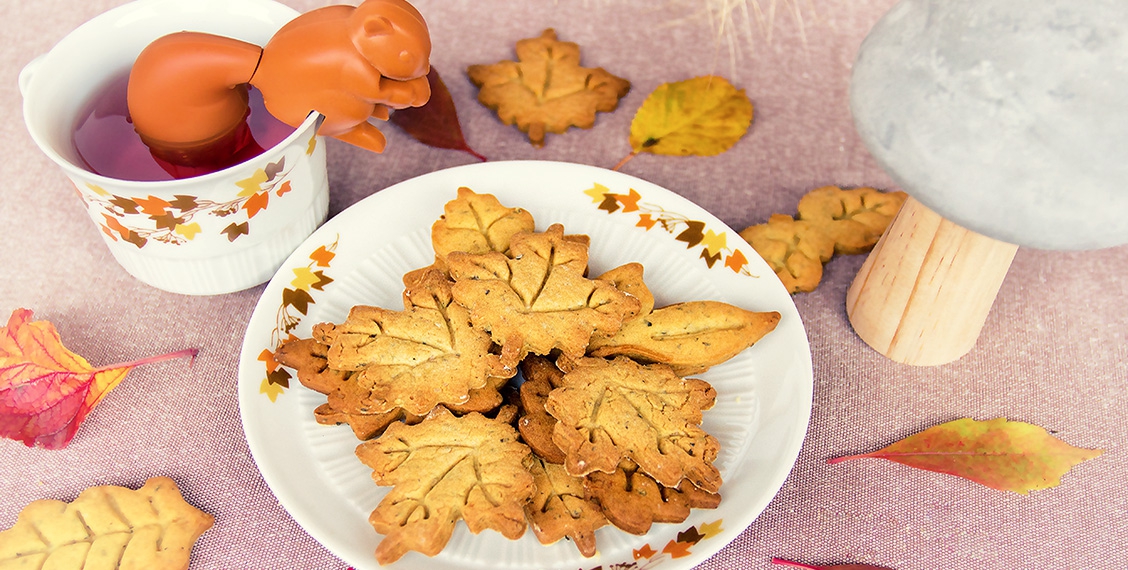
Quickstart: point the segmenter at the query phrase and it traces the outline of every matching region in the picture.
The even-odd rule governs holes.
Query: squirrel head
[[[410,4],[404,0],[366,0],[357,7],[350,17],[349,26],[352,42],[369,63],[387,78],[404,81],[424,76],[428,73],[431,48],[430,36],[422,15]]]

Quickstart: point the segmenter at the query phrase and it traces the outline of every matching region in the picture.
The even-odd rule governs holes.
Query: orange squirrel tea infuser
[[[228,37],[198,32],[179,32],[160,37],[147,46],[137,58],[128,77],[127,104],[134,127],[157,161],[174,175],[177,168],[226,167],[233,156],[244,156],[246,147],[258,147],[247,125],[249,86],[260,90],[268,113],[292,127],[298,127],[314,110],[325,117],[317,132],[378,153],[384,150],[386,138],[368,119],[388,120],[389,110],[424,105],[431,95],[427,79],[431,46],[427,25],[419,12],[405,0],[367,0],[358,6],[334,5],[307,12],[283,26],[264,47]]]

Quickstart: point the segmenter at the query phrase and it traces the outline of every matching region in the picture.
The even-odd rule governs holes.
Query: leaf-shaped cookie
[[[700,373],[731,358],[752,345],[775,328],[780,318],[779,312],[751,312],[726,303],[714,301],[695,301],[672,305],[655,310],[649,315],[626,322],[620,332],[610,337],[594,336],[589,345],[589,354],[601,357],[625,355],[640,361],[669,364],[677,374],[683,376]]]
[[[469,400],[471,390],[486,387],[492,377],[511,377],[517,369],[503,367],[498,356],[489,353],[491,343],[489,336],[473,327],[467,310],[453,301],[448,280],[441,272],[432,269],[409,295],[412,304],[403,311],[391,311],[377,307],[355,306],[344,324],[318,324],[314,330],[314,338],[330,346],[327,356],[330,368],[356,371],[348,382],[330,396],[332,406],[345,412],[378,413],[401,407],[411,414],[424,415],[439,404],[461,404]]]
[[[522,462],[531,453],[528,447],[517,441],[518,436],[512,425],[474,413],[457,418],[441,407],[421,423],[413,426],[394,424],[379,438],[360,444],[356,450],[357,457],[373,471],[373,478],[380,485],[393,487],[368,518],[377,532],[385,535],[375,553],[381,564],[394,562],[410,549],[431,556],[437,554],[448,542],[456,522],[462,518],[474,534],[490,527],[511,539],[520,538],[526,527],[524,505],[534,494],[533,478]]]
[[[596,112],[612,112],[631,87],[629,81],[615,76],[600,68],[581,68],[580,48],[576,43],[558,41],[554,30],[546,29],[541,36],[518,41],[516,47],[518,61],[504,61],[491,65],[473,65],[468,68],[469,79],[479,88],[478,101],[496,111],[500,120],[509,125],[516,124],[536,147],[543,146],[546,133],[564,133],[569,127],[590,128],[595,124]]]
[[[554,224],[545,233],[519,233],[511,239],[510,257],[495,252],[477,255],[455,252],[448,256],[449,269],[456,282],[453,288],[454,298],[469,310],[474,326],[489,332],[494,341],[503,347],[502,361],[511,367],[528,353],[546,355],[556,348],[572,358],[581,358],[593,332],[610,335],[618,331],[624,319],[635,314],[640,306],[637,299],[618,290],[609,281],[589,280],[583,276],[588,260],[587,246],[565,237],[562,225]]]
[[[883,192],[867,187],[844,190],[836,186],[826,186],[809,191],[798,203],[798,218],[818,224],[824,233],[834,241],[835,252],[839,254],[859,254],[871,250],[898,212],[907,197],[904,192]]]
[[[54,500],[33,501],[21,511],[14,526],[0,533],[0,568],[47,568],[59,570],[101,568],[128,568],[160,570],[183,570],[188,568],[191,549],[198,537],[213,525],[213,517],[185,502],[175,482],[166,477],[153,477],[137,490],[110,485],[87,488],[70,504]]]
[[[545,409],[558,420],[554,433],[554,440],[566,456],[565,466],[572,475],[582,476],[595,471],[614,472],[622,459],[629,459],[664,486],[675,487],[685,478],[707,492],[717,492],[721,483],[720,473],[712,463],[719,450],[719,442],[701,428],[702,410],[711,408],[717,392],[703,380],[679,378],[667,364],[641,365],[623,356],[610,361],[597,358],[586,358],[576,361],[573,368],[564,375],[563,386],[550,393]]]
[[[791,293],[813,291],[821,280],[824,263],[830,259],[834,252],[834,240],[825,234],[815,222],[796,220],[785,214],[773,214],[766,223],[747,227],[739,233],[765,260]]]
[[[521,362],[520,369],[525,380],[519,387],[519,399],[521,406],[521,416],[516,424],[524,441],[541,458],[550,463],[564,463],[565,455],[553,441],[553,433],[557,420],[546,412],[545,405],[549,393],[562,382],[563,374],[551,360],[537,356],[528,356]]]
[[[281,365],[289,367],[295,370],[300,383],[305,387],[323,394],[331,393],[340,387],[351,376],[350,372],[332,369],[328,365],[327,357],[329,346],[318,342],[312,338],[290,340],[280,345],[273,355],[274,360]]]
[[[599,505],[585,498],[584,480],[568,474],[562,465],[549,463],[532,454],[526,459],[526,465],[533,477],[536,491],[531,501],[525,507],[526,515],[537,538],[543,544],[552,544],[565,537],[570,538],[584,557],[594,556],[596,552],[596,539],[594,531],[608,523]]]
[[[689,515],[692,508],[716,508],[720,502],[719,494],[705,492],[684,479],[676,488],[661,486],[652,478],[638,470],[637,466],[630,462],[624,463],[612,473],[594,472],[583,478],[585,496],[594,500],[600,504],[604,514],[613,525],[629,533],[640,535],[648,532],[653,522],[676,523],[684,521]]]
[[[663,84],[650,94],[636,113],[630,128],[630,144],[634,153],[645,152],[667,155],[685,156],[689,155],[710,156],[726,151],[746,133],[753,117],[753,106],[743,90],[738,90],[721,76],[702,76],[683,81]]]
[[[632,319],[649,314],[653,310],[655,301],[653,295],[643,280],[644,267],[641,263],[633,262],[613,268],[595,278],[597,279],[611,282],[618,289],[637,298],[640,303],[639,311]]]
[[[457,192],[457,198],[447,203],[444,208],[444,215],[432,225],[432,242],[436,255],[442,258],[455,251],[477,254],[492,252],[506,253],[509,249],[511,237],[520,232],[530,232],[534,230],[533,216],[525,209],[505,207],[492,194],[478,194],[466,187],[460,187]]]

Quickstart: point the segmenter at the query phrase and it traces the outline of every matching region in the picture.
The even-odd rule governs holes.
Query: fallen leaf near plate
[[[432,65],[427,77],[431,93],[427,103],[420,107],[410,107],[397,110],[391,114],[389,121],[423,144],[433,147],[466,152],[482,161],[487,161],[486,157],[469,147],[465,140],[454,103],[449,91],[436,70]]]
[[[893,461],[916,468],[959,476],[995,489],[1012,491],[1022,494],[1059,485],[1061,476],[1080,463],[1098,456],[1104,451],[1076,448],[1052,436],[1043,428],[1032,424],[999,418],[985,421],[964,418],[935,426],[875,452],[831,459],[831,464],[859,458],[878,458]]]
[[[632,151],[611,170],[617,170],[630,159],[642,152],[676,156],[713,156],[726,151],[745,135],[753,119],[753,105],[743,90],[735,87],[724,78],[717,76],[702,76],[682,81],[662,84],[650,94],[636,113],[631,124],[629,139]]]
[[[64,347],[53,324],[46,321],[31,322],[32,310],[16,309],[11,315],[6,327],[0,327],[0,436],[21,441],[30,447],[38,445],[48,449],[61,449],[69,443],[88,414],[135,366],[188,356],[194,358],[197,350],[189,349],[129,362],[94,368],[82,357]]]

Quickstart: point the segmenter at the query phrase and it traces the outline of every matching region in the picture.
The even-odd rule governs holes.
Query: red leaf
[[[389,122],[398,126],[411,136],[422,143],[432,147],[464,151],[485,162],[487,158],[476,152],[466,144],[451,95],[433,65],[427,76],[431,92],[431,96],[427,103],[420,107],[400,109],[391,114]]]
[[[809,565],[777,558],[772,558],[771,562],[774,564],[809,570],[894,570],[886,567],[863,564],[850,564],[821,566]]]
[[[1012,491],[1022,494],[1059,485],[1061,476],[1077,464],[1100,455],[1103,451],[1076,448],[1053,437],[1042,428],[1031,424],[999,418],[983,422],[965,418],[935,426],[875,452],[833,459],[829,463],[835,463],[858,458],[882,458],[916,468],[959,476],[995,489]]]
[[[48,449],[60,449],[68,444],[87,415],[135,366],[185,356],[195,356],[197,350],[191,349],[99,368],[92,367],[85,359],[65,348],[54,326],[48,321],[30,322],[32,311],[18,308],[12,313],[6,327],[0,327],[0,436],[21,441],[29,447],[39,445]]]

